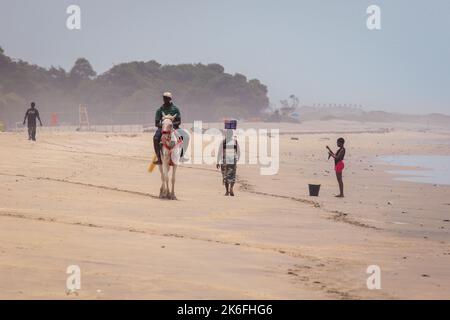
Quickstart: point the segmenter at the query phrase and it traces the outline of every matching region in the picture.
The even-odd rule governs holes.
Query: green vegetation
[[[78,104],[87,104],[91,123],[110,124],[112,113],[149,113],[149,117],[162,102],[161,95],[163,91],[172,91],[175,103],[182,108],[184,121],[197,119],[206,121],[219,120],[224,117],[245,118],[258,117],[268,106],[267,87],[255,79],[249,80],[242,74],[229,74],[224,72],[224,68],[218,64],[196,64],[162,65],[155,61],[122,63],[113,67],[103,74],[97,75],[88,60],[81,58],[77,60],[71,70],[67,71],[60,67],[43,68],[20,60],[16,61],[5,55],[0,47],[0,118],[10,125],[23,119],[23,115],[30,101],[35,101],[45,121],[50,121],[44,116],[56,111],[61,114],[61,119],[69,123],[76,123]],[[114,117],[114,123],[127,122],[126,117]],[[145,121],[150,122],[146,117]]]

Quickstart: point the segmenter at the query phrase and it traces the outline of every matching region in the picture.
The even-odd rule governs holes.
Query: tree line
[[[79,103],[87,106],[91,122],[98,124],[109,124],[111,120],[111,113],[153,113],[161,104],[161,96],[163,91],[171,91],[174,95],[174,102],[182,108],[184,121],[200,120],[209,121],[217,121],[227,117],[243,119],[258,117],[269,105],[266,86],[256,79],[248,80],[245,75],[237,73],[233,75],[225,72],[224,67],[219,64],[193,64],[163,65],[153,60],[145,62],[137,61],[118,64],[102,74],[97,74],[87,59],[78,58],[69,72],[60,67],[45,68],[8,57],[0,47],[0,121],[10,124],[19,121],[31,101],[35,101],[42,114],[58,113],[62,119],[72,123],[77,121],[76,115]],[[120,123],[120,117],[116,117],[113,122]]]

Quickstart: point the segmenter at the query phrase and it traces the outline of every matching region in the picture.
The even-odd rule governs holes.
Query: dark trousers
[[[28,131],[29,139],[32,139],[34,142],[36,139],[36,124],[29,124],[28,127]]]
[[[153,137],[153,141],[155,153],[157,156],[159,160],[161,156],[160,152],[161,148],[161,147],[160,143],[162,134],[161,129],[162,128],[158,128],[155,133]]]

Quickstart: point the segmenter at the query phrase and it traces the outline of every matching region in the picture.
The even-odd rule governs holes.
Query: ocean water
[[[377,158],[383,163],[399,166],[418,167],[418,170],[388,170],[387,172],[398,175],[397,180],[424,183],[437,184],[450,185],[450,156],[434,155],[394,155],[390,156],[381,156]]]

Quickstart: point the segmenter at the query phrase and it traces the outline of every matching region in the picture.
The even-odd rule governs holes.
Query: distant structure
[[[324,108],[344,108],[348,109],[350,108],[361,109],[364,107],[360,104],[352,104],[344,103],[346,104],[336,103],[312,103],[312,107],[317,108],[323,107]]]
[[[87,107],[80,104],[79,107],[79,124],[78,131],[81,131],[84,127],[88,129],[86,130],[90,130],[89,118],[88,117]]]

